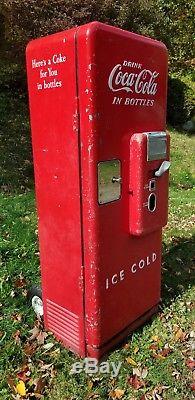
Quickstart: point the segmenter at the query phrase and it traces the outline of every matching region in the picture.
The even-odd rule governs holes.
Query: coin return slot
[[[151,193],[148,199],[148,208],[150,212],[151,212],[155,211],[156,207],[156,195],[153,193]]]

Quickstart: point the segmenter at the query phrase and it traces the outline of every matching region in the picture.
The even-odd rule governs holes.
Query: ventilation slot
[[[65,342],[72,347],[78,349],[79,347],[79,320],[78,316],[66,309],[56,304],[49,300],[47,300],[47,319],[48,329],[52,331],[58,338]]]

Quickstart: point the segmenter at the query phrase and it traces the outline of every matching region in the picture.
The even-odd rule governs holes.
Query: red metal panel
[[[83,269],[82,264],[80,190],[78,121],[78,111],[76,87],[75,29],[30,42],[27,51],[27,62],[32,134],[34,159],[37,205],[38,209],[41,268],[45,325],[52,331],[69,347],[81,355],[85,354],[83,319]]]
[[[78,77],[80,110],[82,177],[84,228],[85,297],[86,321],[86,337],[88,354],[94,354],[96,349],[97,355],[104,351],[102,347],[108,348],[108,342],[158,303],[160,298],[161,252],[161,226],[155,231],[143,237],[134,237],[129,235],[129,143],[131,135],[137,132],[158,131],[165,131],[167,74],[167,53],[164,45],[156,41],[98,23],[93,23],[80,28],[77,32],[78,64]],[[99,205],[97,197],[97,162],[112,159],[119,159],[122,163],[122,196],[120,200],[104,205]]]

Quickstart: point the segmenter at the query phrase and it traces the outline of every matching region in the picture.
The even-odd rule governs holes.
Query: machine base
[[[127,327],[108,342],[101,347],[99,348],[94,347],[87,345],[87,357],[91,357],[96,359],[99,360],[113,349],[117,347],[118,345],[124,341],[127,336],[135,330],[142,325],[148,320],[155,314],[159,311],[159,304],[157,304]]]

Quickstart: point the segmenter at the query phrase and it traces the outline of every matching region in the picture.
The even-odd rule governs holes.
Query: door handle
[[[121,183],[122,178],[120,177],[113,177],[112,179],[112,183],[118,182],[116,183]]]
[[[155,171],[155,176],[158,177],[162,176],[170,167],[171,163],[168,161],[163,161],[161,165],[157,171]]]

